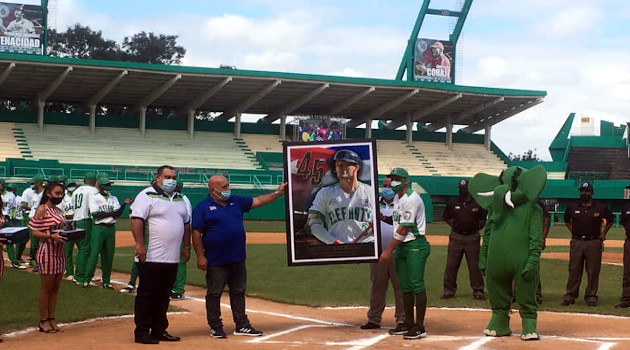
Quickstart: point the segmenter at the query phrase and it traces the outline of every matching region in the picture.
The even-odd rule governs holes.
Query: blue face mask
[[[174,191],[173,190],[175,189],[177,185],[177,181],[174,179],[164,179],[161,187],[164,191],[169,193]]]
[[[220,199],[226,201],[231,197],[231,191],[229,190],[225,191],[221,191]]]
[[[383,188],[380,193],[383,198],[387,200],[391,200],[395,196],[395,192],[390,188]]]

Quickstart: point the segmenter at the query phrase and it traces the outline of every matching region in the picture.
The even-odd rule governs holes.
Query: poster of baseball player
[[[453,43],[450,41],[444,41],[429,39],[418,38],[416,42],[414,53],[414,80],[421,81],[449,83],[453,83],[452,76]]]
[[[285,143],[284,148],[285,171],[288,176],[288,189],[286,199],[288,211],[287,218],[287,245],[289,266],[298,265],[373,262],[378,259],[380,252],[377,198],[378,184],[377,177],[375,140],[350,140],[334,141]]]
[[[35,54],[43,54],[44,28],[43,12],[42,7],[41,0],[22,0],[21,2],[5,1],[0,2],[0,52],[5,52]]]

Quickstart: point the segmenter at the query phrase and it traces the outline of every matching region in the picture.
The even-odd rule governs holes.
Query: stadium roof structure
[[[384,120],[391,129],[417,122],[426,123],[428,131],[433,131],[454,125],[464,125],[463,131],[471,133],[494,125],[542,102],[546,95],[546,91],[537,91],[465,86],[450,84],[288,73],[244,70],[225,68],[207,68],[53,57],[5,53],[0,53],[0,98],[35,101],[38,107],[38,124],[43,129],[44,119],[44,106],[46,102],[62,102],[83,105],[90,113],[90,128],[94,129],[94,110],[98,104],[122,105],[137,108],[139,117],[139,128],[144,132],[147,107],[167,107],[179,109],[189,117],[189,131],[192,136],[195,112],[200,110],[220,113],[215,120],[224,121],[236,117],[235,133],[240,134],[240,114],[247,113],[264,115],[263,121],[270,122],[280,119],[284,123],[287,115],[324,116],[348,118],[351,127],[375,120]],[[366,123],[366,134],[371,131],[370,123]]]

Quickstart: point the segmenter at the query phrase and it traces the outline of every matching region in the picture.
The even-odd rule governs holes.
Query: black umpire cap
[[[588,182],[583,182],[578,189],[580,191],[587,191],[594,192],[594,189],[592,184]]]

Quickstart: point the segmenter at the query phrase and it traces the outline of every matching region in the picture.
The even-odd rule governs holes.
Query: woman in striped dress
[[[39,296],[39,304],[40,320],[38,328],[40,332],[56,332],[60,331],[55,321],[55,314],[58,292],[65,268],[65,254],[64,247],[66,239],[51,230],[58,228],[64,220],[63,212],[56,206],[63,200],[65,192],[64,186],[57,182],[51,182],[46,185],[39,205],[33,218],[29,221],[28,225],[32,230],[34,237],[41,239],[41,243],[37,251],[36,260],[40,267],[41,285]]]

